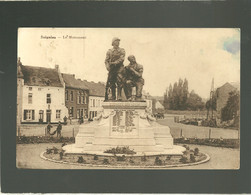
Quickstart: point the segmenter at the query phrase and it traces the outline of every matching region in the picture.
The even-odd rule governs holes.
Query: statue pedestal
[[[146,102],[104,102],[103,105],[104,111],[98,120],[89,124],[81,125],[78,133],[75,139],[76,140],[74,145],[66,145],[63,149],[68,153],[89,153],[94,154],[107,155],[107,153],[103,153],[105,150],[113,148],[127,146],[136,152],[136,155],[178,154],[177,155],[181,154],[184,149],[183,147],[173,145],[173,139],[170,133],[169,127],[160,125],[153,121],[153,119],[145,112],[146,106],[147,108]]]

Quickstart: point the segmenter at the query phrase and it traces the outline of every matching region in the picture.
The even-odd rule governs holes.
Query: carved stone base
[[[80,125],[79,132],[76,137],[75,145],[68,145],[63,148],[68,153],[85,153],[102,154],[105,150],[117,147],[127,146],[135,151],[137,155],[150,154],[182,154],[183,148],[178,146],[178,148],[173,146],[173,139],[170,133],[170,130],[168,126],[163,126],[156,123],[152,117],[145,112],[146,106],[147,108],[146,102],[103,102],[104,113],[97,120],[89,124]]]

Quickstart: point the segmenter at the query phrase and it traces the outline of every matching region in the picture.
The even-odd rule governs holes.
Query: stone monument
[[[103,104],[104,112],[94,121],[88,124],[80,125],[79,132],[76,137],[74,145],[67,145],[63,148],[66,153],[82,154],[87,153],[89,154],[106,155],[105,151],[112,148],[126,146],[135,151],[137,155],[156,155],[160,154],[181,155],[185,148],[173,145],[173,139],[170,133],[170,130],[168,126],[163,126],[156,123],[152,117],[146,113],[146,102],[104,102]]]
[[[143,66],[136,63],[136,58],[132,55],[127,58],[131,62],[125,69],[123,63],[125,55],[125,51],[119,47],[120,38],[114,38],[112,42],[113,49],[108,50],[105,62],[107,70],[109,71],[106,89],[105,100],[103,103],[103,113],[92,122],[88,124],[80,125],[78,134],[75,139],[75,144],[63,146],[65,153],[82,154],[86,154],[107,155],[106,150],[125,146],[137,153],[134,155],[161,155],[165,154],[170,155],[181,155],[185,148],[173,145],[173,139],[170,133],[170,127],[159,125],[151,115],[147,111],[147,102],[141,99],[141,93],[144,83],[144,79],[142,78],[143,70]],[[137,89],[136,98],[137,101],[132,101],[131,96],[131,89],[134,85]],[[121,95],[122,86],[124,88],[127,100],[122,102]],[[108,89],[110,86],[112,93],[112,99],[108,100]],[[118,93],[116,98],[115,89],[116,85]]]

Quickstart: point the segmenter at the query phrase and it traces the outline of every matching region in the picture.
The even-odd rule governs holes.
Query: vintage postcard
[[[236,28],[18,28],[17,91],[16,167],[22,169],[195,169],[240,169],[240,29]]]

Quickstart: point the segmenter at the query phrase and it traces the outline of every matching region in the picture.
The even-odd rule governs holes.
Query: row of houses
[[[69,74],[61,73],[57,64],[53,70],[53,68],[37,67],[24,65],[23,66],[19,58],[17,65],[17,124],[36,123],[56,123],[59,121],[63,121],[66,119],[79,119],[83,117],[85,119],[92,119],[98,115],[103,110],[102,103],[104,101],[105,87],[105,83],[99,82],[97,83],[93,82],[89,82],[86,80],[76,79],[74,74]],[[145,98],[147,102],[149,112],[152,112],[152,101],[148,98],[150,94],[146,94]]]

